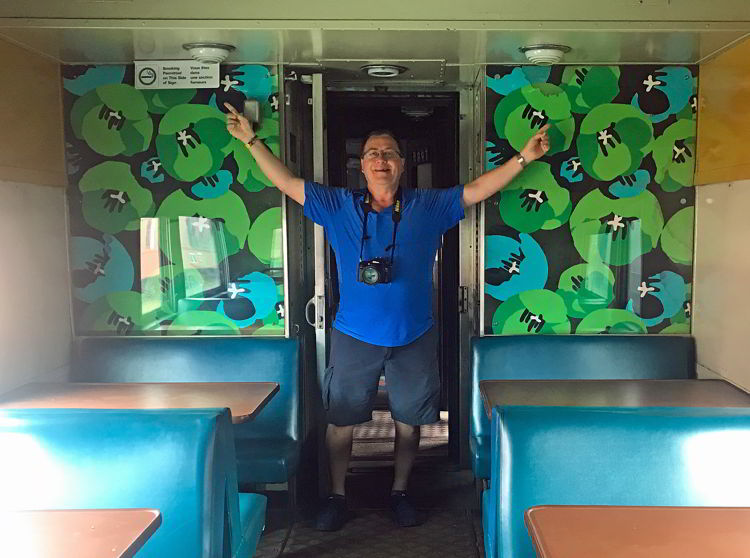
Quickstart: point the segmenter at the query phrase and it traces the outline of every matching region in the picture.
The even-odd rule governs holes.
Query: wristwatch
[[[516,161],[520,164],[521,168],[525,168],[526,167],[528,163],[524,156],[520,153],[519,152],[516,156]]]

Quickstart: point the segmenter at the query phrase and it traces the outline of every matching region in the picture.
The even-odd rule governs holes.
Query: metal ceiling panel
[[[270,22],[258,22],[255,28],[240,27],[237,22],[187,22],[69,20],[65,21],[16,20],[0,18],[0,36],[27,48],[64,63],[130,63],[134,60],[188,58],[181,44],[197,41],[216,41],[237,46],[227,61],[233,63],[276,63],[323,66],[349,60],[363,62],[392,61],[444,61],[430,72],[429,66],[420,66],[418,79],[434,82],[451,82],[458,78],[452,67],[482,64],[518,64],[526,62],[518,47],[538,43],[562,43],[573,47],[562,63],[577,64],[698,63],[706,60],[748,36],[750,24],[734,23],[711,24],[679,23],[642,24],[625,26],[611,22],[546,23],[541,27],[518,22],[494,23],[476,23],[463,29],[405,29],[414,22],[399,22],[403,29],[376,29],[373,21],[355,22],[362,28],[342,29],[312,27],[300,28],[270,28]]]
[[[375,4],[367,2],[342,2],[338,0],[286,0],[282,2],[270,2],[227,0],[102,0],[4,0],[0,5],[0,17],[28,18],[169,19],[179,18],[208,21],[220,19],[233,20],[243,19],[291,21],[296,20],[308,20],[312,22],[358,20],[412,21],[429,20],[436,22],[475,21],[519,21],[537,17],[547,21],[629,21],[736,22],[750,19],[746,0],[721,0],[717,2],[702,0],[560,0],[536,0],[533,4],[511,0],[465,0],[458,2],[447,0],[415,1],[393,0],[380,0]]]

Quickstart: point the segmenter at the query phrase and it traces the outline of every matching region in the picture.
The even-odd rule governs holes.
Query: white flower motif
[[[610,142],[608,141],[614,139],[614,136],[606,129],[599,132],[598,133],[598,140],[603,144],[601,145],[605,145]]]
[[[177,141],[181,142],[184,147],[187,147],[191,137],[188,135],[186,130],[182,130],[178,133],[177,140]]]
[[[606,222],[607,225],[611,226],[614,231],[616,231],[620,228],[625,228],[625,224],[621,221],[624,219],[620,216],[615,214],[612,220]]]
[[[220,84],[223,86],[224,92],[228,92],[231,87],[240,83],[236,80],[232,80],[229,75],[225,75],[223,79],[221,80]]]
[[[125,192],[123,191],[119,191],[121,192],[114,193],[109,196],[111,199],[115,199],[116,200],[123,205],[126,204],[126,200],[124,198]]]
[[[636,289],[638,290],[640,294],[640,298],[644,298],[647,294],[656,290],[654,287],[649,287],[645,281],[641,283],[641,285]]]
[[[660,80],[655,80],[651,74],[649,74],[647,79],[642,82],[646,87],[646,92],[649,93],[653,88],[654,87],[658,85],[663,85],[663,82],[659,81]]]
[[[248,292],[243,288],[239,288],[235,285],[237,284],[233,282],[231,283],[230,283],[228,287],[228,292],[230,293],[230,297],[233,301],[236,297],[240,293]]]
[[[535,200],[540,204],[544,203],[544,200],[542,196],[543,192],[544,191],[540,190],[533,193],[528,193],[528,197]]]

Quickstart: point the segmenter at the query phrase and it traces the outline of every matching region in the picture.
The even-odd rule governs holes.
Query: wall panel
[[[750,220],[747,216],[750,205],[750,180],[730,183],[719,183],[701,187],[696,189],[697,232],[696,236],[694,334],[696,338],[699,364],[713,372],[725,377],[746,389],[750,389],[750,370],[747,353],[747,317],[750,313],[750,299],[747,295],[747,284],[750,277],[750,249],[747,242],[750,237]]]
[[[0,289],[3,295],[0,299],[0,392],[31,381],[63,379],[67,376],[71,335],[70,305],[67,263],[64,189],[30,184],[0,181],[0,252],[3,264],[0,274]]]
[[[258,65],[221,66],[221,84],[217,89],[137,90],[133,87],[133,65],[63,66],[64,101],[69,180],[72,286],[77,335],[182,335],[203,334],[284,335],[284,278],[280,192],[268,182],[243,144],[227,134],[224,101],[241,110],[246,98],[259,100],[263,119],[257,133],[272,151],[279,152],[279,105],[276,69]]]
[[[496,168],[522,149],[529,137],[548,123],[551,148],[546,156],[528,166],[508,187],[485,202],[484,332],[497,334],[642,333],[689,334],[693,252],[695,131],[697,68],[682,66],[591,66],[521,67],[487,66],[486,169]]]
[[[60,64],[4,41],[0,40],[0,59],[2,63],[0,74],[0,90],[2,94],[0,107],[0,180],[45,185],[65,186],[66,182],[64,159],[62,117],[60,90]]]
[[[747,107],[750,103],[750,41],[746,40],[713,60],[701,65],[700,104],[700,117],[698,123],[698,158],[696,170],[696,184],[710,184],[722,182],[750,179],[750,162],[747,156],[747,146],[750,141],[750,111]]]

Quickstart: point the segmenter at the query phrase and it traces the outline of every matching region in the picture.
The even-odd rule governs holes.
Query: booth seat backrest
[[[238,439],[283,437],[298,441],[300,436],[299,411],[300,402],[298,341],[294,339],[267,339],[244,337],[223,338],[207,337],[172,338],[106,338],[89,337],[77,340],[74,351],[71,377],[73,381],[90,382],[246,382],[257,381],[278,382],[279,390],[254,419],[236,427],[235,434]]]
[[[688,336],[632,335],[515,335],[478,337],[472,338],[472,414],[470,422],[471,434],[476,437],[490,434],[490,424],[484,409],[479,388],[479,380],[600,379],[688,379],[696,377],[695,351],[694,337]]]
[[[535,553],[523,519],[525,510],[537,505],[711,506],[750,507],[750,409],[724,408],[640,408],[496,407],[493,411],[492,455],[490,497],[497,508],[494,530],[498,534],[497,555],[503,558],[534,558]]]
[[[0,509],[13,510],[54,509],[155,508],[161,512],[162,524],[138,553],[138,558],[215,558],[224,555],[225,519],[229,525],[229,533],[241,534],[234,451],[230,419],[226,410],[175,410],[167,411],[133,410],[15,409],[0,411]],[[239,537],[230,542],[232,549],[239,546]]]

